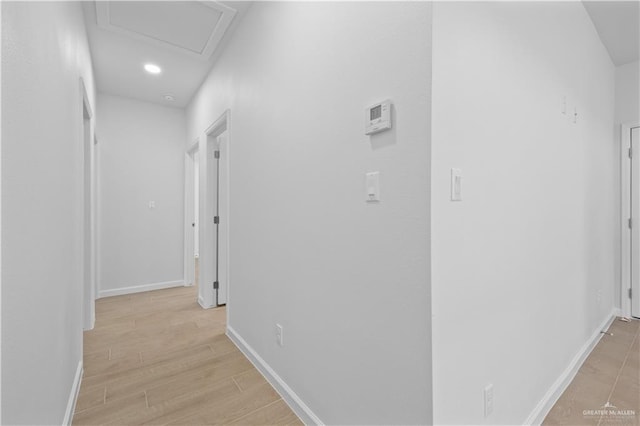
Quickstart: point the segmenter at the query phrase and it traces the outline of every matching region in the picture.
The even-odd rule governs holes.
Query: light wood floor
[[[624,322],[616,319],[608,330],[613,336],[605,334],[581,367],[575,378],[559,399],[545,419],[543,425],[640,425],[640,321]],[[591,409],[605,411],[607,415],[590,412]],[[634,415],[625,410],[635,411]]]
[[[96,329],[84,333],[84,375],[73,420],[73,424],[238,424],[273,425],[302,424],[270,385],[225,335],[225,308],[204,310],[196,303],[197,291],[196,286],[169,289],[101,299],[96,302]]]

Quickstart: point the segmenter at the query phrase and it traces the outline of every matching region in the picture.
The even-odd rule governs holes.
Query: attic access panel
[[[235,16],[236,10],[228,6],[212,1],[98,1],[96,5],[97,24],[100,28],[125,35],[178,51],[203,60],[209,60]]]

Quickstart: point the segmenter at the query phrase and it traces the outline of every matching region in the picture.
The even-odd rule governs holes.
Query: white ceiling
[[[90,1],[82,2],[98,90],[104,92],[175,107],[185,107],[208,73],[251,3],[246,1]],[[619,65],[640,60],[640,0],[624,1],[582,1],[615,65]],[[160,75],[151,75],[144,71],[143,65],[149,62],[159,65],[163,71]],[[168,94],[176,99],[172,102],[163,99]]]
[[[98,91],[170,106],[185,107],[208,73],[244,14],[250,6],[250,2],[234,1],[215,2],[211,1],[83,1],[83,8]],[[143,69],[144,63],[155,63],[163,69],[160,75],[150,75]],[[168,94],[176,99],[172,102],[163,99]]]
[[[607,49],[613,62],[617,66],[640,60],[640,1],[599,1],[583,0],[584,5],[592,20],[604,45]]]

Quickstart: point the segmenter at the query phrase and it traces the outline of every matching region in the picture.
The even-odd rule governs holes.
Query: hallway
[[[299,420],[263,377],[225,335],[225,308],[204,310],[196,303],[197,287],[192,286],[104,298],[96,302],[96,329],[84,333],[84,374],[73,420],[75,425],[88,424],[221,424],[300,424]]]
[[[520,2],[354,1],[1,1],[0,284],[0,425],[174,424],[445,425],[534,425],[599,421],[598,409],[627,408],[640,399],[638,357],[640,335],[622,330],[637,323],[615,323],[612,336],[601,334],[615,318],[640,316],[640,0]],[[194,275],[193,258],[203,261]]]

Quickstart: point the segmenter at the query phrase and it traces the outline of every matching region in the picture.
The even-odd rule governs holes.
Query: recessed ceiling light
[[[164,100],[171,102],[175,101],[175,97],[174,96],[170,94],[167,94],[163,96]]]
[[[148,63],[144,65],[145,70],[150,73],[153,74],[158,74],[162,71],[160,67],[154,64]]]

